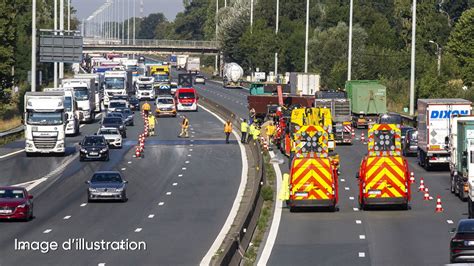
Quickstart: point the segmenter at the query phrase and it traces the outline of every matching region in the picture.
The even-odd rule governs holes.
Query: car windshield
[[[122,123],[122,119],[118,117],[106,117],[105,119],[104,117],[103,124],[120,124]]]
[[[125,85],[124,87],[125,82],[124,78],[116,77],[109,77],[105,78],[105,84],[107,89],[124,89]]]
[[[64,107],[67,113],[68,112],[72,111],[72,98],[70,97],[65,97],[64,100]]]
[[[192,92],[180,92],[179,94],[179,98],[182,99],[191,99],[195,98],[195,94]]]
[[[152,90],[153,87],[152,84],[139,84],[138,87],[139,90]]]
[[[126,103],[124,102],[110,102],[109,105],[109,107],[114,108],[122,108],[126,107]]]
[[[88,87],[75,87],[74,90],[74,96],[76,100],[88,100],[89,98],[89,94],[87,88]]]
[[[108,112],[107,117],[116,117],[123,118],[123,117],[122,113],[116,112],[111,112],[113,113],[109,113]]]
[[[196,78],[203,78],[205,77],[201,75],[197,75]]]
[[[379,120],[379,123],[382,124],[401,124],[402,120],[402,117],[400,115],[390,114],[388,115],[382,115]]]
[[[105,145],[104,139],[101,137],[86,137],[83,144],[85,146],[101,146]]]
[[[459,233],[474,233],[474,220],[465,220],[460,222],[457,231]]]
[[[113,128],[109,128],[105,129],[100,129],[99,134],[104,135],[118,135],[119,133],[117,129]]]
[[[95,173],[91,180],[91,183],[99,183],[106,182],[121,183],[122,181],[122,180],[121,176],[117,173]]]
[[[173,99],[169,98],[160,98],[157,100],[158,104],[173,104]]]
[[[37,112],[29,111],[27,117],[27,123],[31,125],[61,125],[63,122],[63,113],[61,112]]]
[[[25,194],[23,190],[19,189],[0,189],[0,198],[9,199],[20,199],[25,198]]]

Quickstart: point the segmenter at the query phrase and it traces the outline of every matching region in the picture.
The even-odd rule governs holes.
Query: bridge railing
[[[147,39],[136,39],[134,45],[131,39],[130,41],[125,40],[125,41],[114,39],[104,39],[88,38],[84,38],[84,45],[89,46],[99,46],[103,45],[116,46],[125,47],[123,46],[138,47],[136,46],[145,47],[176,47],[197,48],[201,48],[218,49],[219,45],[218,41],[204,41],[182,40],[169,40]]]

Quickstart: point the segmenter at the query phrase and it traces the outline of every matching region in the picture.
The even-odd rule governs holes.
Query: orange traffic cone
[[[136,148],[135,154],[135,158],[141,158],[141,153],[140,148],[138,145]]]
[[[418,191],[422,191],[423,192],[425,188],[424,183],[424,182],[423,178],[420,178],[420,185],[418,189]]]
[[[438,212],[443,212],[444,210],[442,206],[441,199],[439,195],[437,197],[437,202],[435,212],[440,213]]]
[[[354,137],[355,137],[355,131],[353,127],[351,130],[351,136]]]
[[[430,197],[428,188],[425,188],[424,193],[425,191],[424,196],[424,200],[430,200]]]
[[[414,172],[411,172],[410,175],[410,182],[412,185],[415,181]]]

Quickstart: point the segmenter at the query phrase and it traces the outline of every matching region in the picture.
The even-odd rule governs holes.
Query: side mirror
[[[128,184],[129,182],[125,180],[123,182],[124,184]]]
[[[85,181],[85,184],[90,184],[90,181]]]
[[[33,199],[34,198],[33,195],[28,195],[28,199]]]
[[[356,173],[356,179],[359,179],[360,175],[359,177],[359,173]]]
[[[453,234],[456,232],[456,228],[451,228],[450,233]]]
[[[77,144],[80,146],[82,146],[82,143],[80,142]]]

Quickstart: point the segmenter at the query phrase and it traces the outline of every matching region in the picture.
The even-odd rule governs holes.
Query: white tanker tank
[[[240,80],[243,76],[243,70],[241,66],[236,63],[226,63],[223,70],[223,77],[224,87],[240,87]]]

